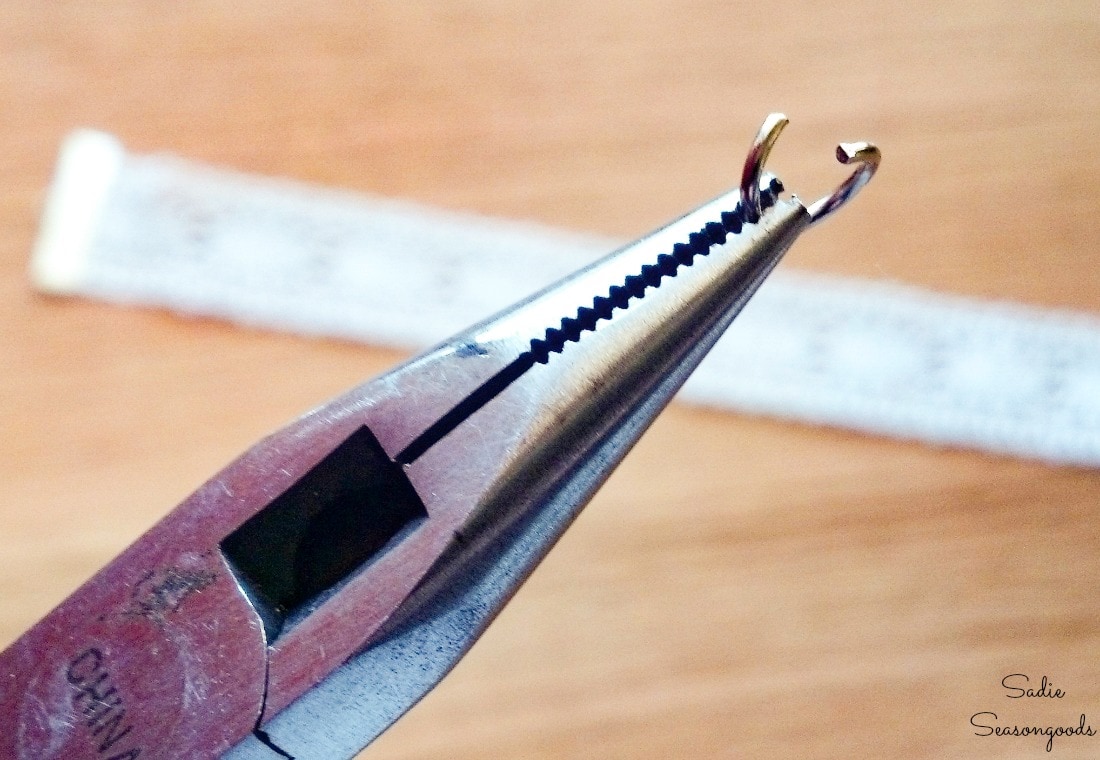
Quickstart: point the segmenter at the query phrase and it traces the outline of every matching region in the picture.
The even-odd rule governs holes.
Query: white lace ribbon
[[[73,134],[64,146],[32,263],[33,280],[43,290],[167,308],[271,328],[413,348],[428,346],[613,248],[615,241],[212,169],[166,156],[131,156],[110,135],[84,131]],[[781,271],[771,277],[683,389],[680,399],[694,403],[1070,464],[1100,466],[1100,320],[1085,315],[953,297],[881,282]]]

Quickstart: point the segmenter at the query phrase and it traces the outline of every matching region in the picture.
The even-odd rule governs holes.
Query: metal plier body
[[[262,441],[223,470],[0,655],[0,758],[344,758],[364,747],[435,685],[468,649],[693,370],[794,240],[815,218],[797,199],[779,199],[780,183],[759,173],[760,155],[746,189],[723,196],[399,367],[344,394]]]

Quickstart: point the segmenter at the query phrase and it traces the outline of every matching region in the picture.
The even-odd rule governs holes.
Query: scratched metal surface
[[[1100,312],[1100,229],[1094,213],[1100,199],[1100,20],[1094,7],[1078,3],[928,4],[919,15],[903,3],[736,5],[721,3],[611,3],[584,10],[565,3],[381,3],[366,11],[351,3],[226,3],[211,1],[168,11],[135,4],[8,2],[0,15],[3,179],[0,198],[0,632],[9,642],[233,456],[300,412],[401,359],[393,352],[297,339],[100,305],[38,298],[29,292],[23,269],[60,136],[80,123],[109,129],[137,151],[164,149],[220,164],[629,238],[733,184],[744,129],[775,108],[795,117],[772,163],[807,198],[836,183],[832,141],[865,136],[878,140],[887,159],[872,191],[792,254],[791,265]],[[975,737],[970,715],[993,710],[1006,722],[1055,723],[1100,714],[1097,474],[732,416],[674,408],[652,431],[455,674],[366,755],[379,758],[766,756],[1045,757],[1041,739]],[[999,681],[1012,672],[1051,678],[1064,697],[1011,699]],[[1052,757],[1095,757],[1096,738],[1056,738]]]

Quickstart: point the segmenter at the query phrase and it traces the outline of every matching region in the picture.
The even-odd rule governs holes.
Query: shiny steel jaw
[[[797,201],[783,201],[766,210],[756,225],[749,224],[654,287],[576,341],[565,341],[544,365],[538,362],[407,465],[406,471],[433,517],[456,513],[450,540],[414,590],[370,638],[365,648],[264,725],[270,742],[295,757],[349,757],[387,727],[444,676],[481,633],[671,398],[794,239],[811,221]],[[673,250],[668,241],[683,240],[731,207],[728,196],[708,205],[507,314],[437,349],[441,361],[475,345],[478,358],[492,362],[498,351],[513,350],[528,324],[547,324],[533,315],[560,315],[563,302],[575,313],[578,293],[585,293],[584,303],[657,260],[656,250]],[[251,739],[226,756],[233,758],[275,758],[261,741]],[[415,379],[406,396],[424,392]]]

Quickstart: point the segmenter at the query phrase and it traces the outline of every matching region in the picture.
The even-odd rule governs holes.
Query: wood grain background
[[[624,237],[639,234],[735,183],[748,140],[765,112],[782,109],[793,119],[770,164],[805,198],[828,191],[844,173],[830,158],[837,139],[875,139],[886,156],[880,176],[845,214],[800,242],[787,266],[914,282],[946,291],[1100,312],[1100,6],[1091,2],[839,3],[613,2],[588,7],[567,2],[128,2],[1,2],[0,17],[0,643],[8,643],[230,458],[294,415],[401,358],[391,351],[284,336],[33,294],[24,271],[59,140],[77,125],[109,129],[135,151],[167,150],[221,165]],[[1100,473],[678,407],[665,415],[454,675],[364,755],[371,758],[1100,757],[1100,737],[1059,739],[1048,756],[1040,738],[976,738],[969,716],[989,709],[1004,723],[1074,723],[1083,712],[1100,731]],[[1011,672],[1050,677],[1068,695],[1060,700],[1008,700],[999,680]]]

